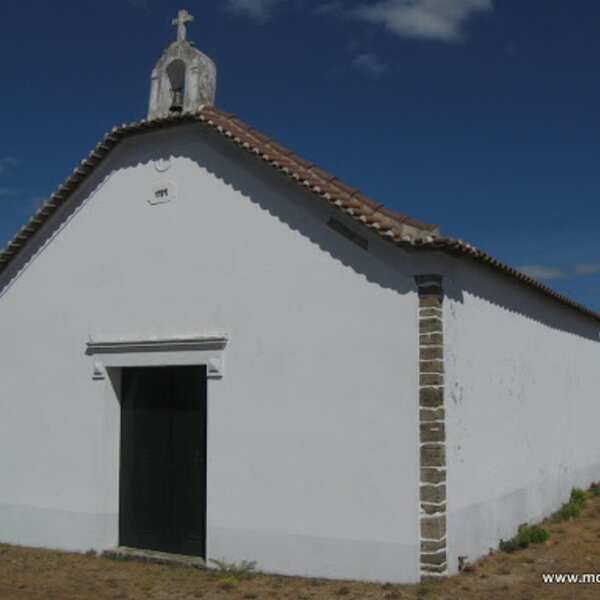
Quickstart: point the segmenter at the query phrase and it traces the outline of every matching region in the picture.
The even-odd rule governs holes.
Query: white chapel
[[[182,10],[174,22],[178,34],[152,71],[148,118],[112,129],[0,254],[0,542],[77,551],[131,548],[230,561],[256,561],[258,569],[279,574],[409,583],[458,571],[460,555],[474,561],[515,533],[519,524],[538,521],[558,508],[572,488],[600,480],[600,315],[460,240],[443,237],[439,228],[391,210],[216,105],[217,69],[187,38],[192,15]]]

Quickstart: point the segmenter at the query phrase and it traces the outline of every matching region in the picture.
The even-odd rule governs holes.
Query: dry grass
[[[594,498],[579,518],[563,523],[545,523],[552,536],[547,543],[510,554],[494,553],[470,572],[439,582],[408,586],[338,582],[259,575],[241,580],[214,572],[173,567],[130,561],[120,561],[99,557],[0,545],[0,600],[6,600],[190,600],[197,599],[214,600],[322,600],[327,599],[370,600],[449,599],[472,600],[516,600],[600,599],[600,584],[578,585],[543,585],[540,574],[549,572],[600,573],[600,498]]]

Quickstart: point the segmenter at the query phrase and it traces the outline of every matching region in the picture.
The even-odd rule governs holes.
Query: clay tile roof
[[[484,252],[460,240],[440,237],[437,225],[423,223],[396,212],[365,196],[358,190],[346,184],[333,175],[320,169],[310,162],[299,157],[295,153],[231,114],[214,107],[201,107],[197,112],[171,116],[149,121],[142,121],[113,128],[21,230],[0,254],[0,276],[4,272],[47,220],[62,206],[106,157],[122,140],[139,134],[191,123],[199,123],[231,140],[264,162],[361,224],[398,246],[414,250],[434,250],[475,260],[532,288],[575,310],[600,321],[600,314],[560,294],[536,280],[498,261]]]

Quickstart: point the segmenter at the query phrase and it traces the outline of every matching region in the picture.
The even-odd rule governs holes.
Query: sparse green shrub
[[[238,581],[238,579],[231,575],[227,575],[222,577],[218,580],[219,588],[223,590],[230,590],[235,588]]]
[[[529,542],[533,544],[540,544],[545,542],[550,538],[550,533],[544,527],[537,525],[533,525],[523,529],[519,534],[518,538],[522,535],[528,538]]]
[[[255,593],[251,592],[247,592],[243,594],[242,598],[245,600],[253,600],[258,598],[258,595]]]
[[[515,552],[518,548],[518,545],[516,541],[516,537],[506,541],[502,540],[500,542],[499,548],[502,552],[511,553]]]
[[[256,561],[241,561],[240,563],[230,562],[223,560],[213,559],[209,559],[209,562],[213,563],[216,567],[219,575],[222,578],[230,577],[235,580],[246,579],[252,576],[256,569]]]
[[[581,506],[574,502],[567,502],[562,506],[556,514],[559,520],[565,521],[579,516],[581,512]]]
[[[548,540],[550,536],[549,532],[544,528],[538,525],[521,527],[518,533],[513,539],[500,542],[500,550],[507,553],[511,553],[519,549],[528,547],[532,544],[541,544]]]
[[[590,487],[590,491],[593,497],[597,497],[600,496],[600,483],[593,483]]]
[[[579,516],[582,510],[587,505],[587,495],[585,491],[579,488],[573,488],[568,502],[563,505],[553,516],[555,521],[566,521]]]
[[[345,596],[350,594],[350,588],[346,586],[341,586],[336,592],[337,595],[341,596]]]
[[[577,488],[573,488],[571,492],[570,501],[580,505],[581,509],[585,507],[587,503],[587,497],[586,493],[583,489]]]

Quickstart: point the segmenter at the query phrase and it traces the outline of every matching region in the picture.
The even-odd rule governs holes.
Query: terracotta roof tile
[[[293,154],[292,150],[272,140],[271,140],[268,145],[271,151],[279,155],[283,156],[287,156]]]
[[[336,176],[329,173],[319,168],[317,171],[316,175],[320,178],[329,183],[331,183],[339,179]]]

